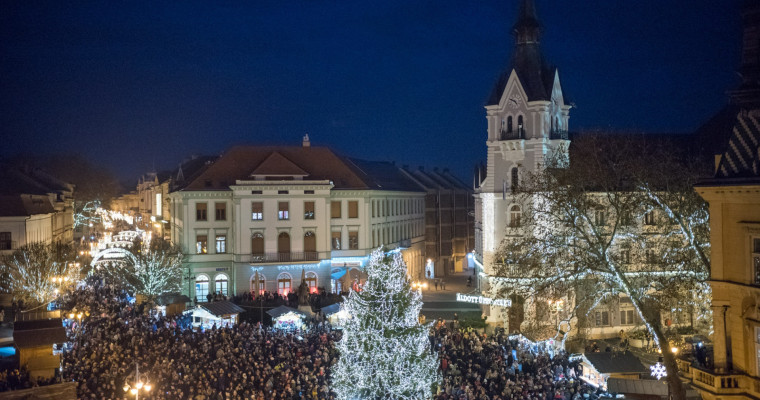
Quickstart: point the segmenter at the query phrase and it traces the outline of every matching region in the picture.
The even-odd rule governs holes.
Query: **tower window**
[[[510,115],[507,119],[507,132],[510,133],[513,131],[513,117],[511,116]]]
[[[522,138],[523,134],[524,136],[524,126],[523,117],[521,114],[519,117],[518,115],[518,120],[517,124],[518,132]]]
[[[516,193],[518,189],[519,183],[519,181],[518,168],[514,167],[511,171],[511,192]]]

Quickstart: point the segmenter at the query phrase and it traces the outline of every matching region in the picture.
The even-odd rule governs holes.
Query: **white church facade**
[[[481,258],[485,276],[492,274],[495,252],[507,233],[506,226],[520,226],[520,220],[525,204],[521,204],[516,195],[521,177],[542,168],[550,157],[565,157],[569,145],[568,134],[569,117],[571,106],[566,102],[560,81],[559,71],[545,62],[540,50],[540,38],[541,30],[532,0],[522,1],[518,21],[514,26],[515,46],[510,65],[495,87],[486,105],[487,131],[487,158],[485,178],[480,181],[475,191],[476,254]],[[499,324],[503,322],[501,314],[485,309],[489,323]],[[481,285],[482,291],[487,292],[488,288]]]

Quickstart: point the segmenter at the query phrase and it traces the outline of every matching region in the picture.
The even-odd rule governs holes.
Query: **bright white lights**
[[[657,362],[657,363],[651,366],[650,365],[651,375],[652,376],[659,380],[662,378],[667,376],[667,373],[665,365],[660,362]]]
[[[399,252],[385,255],[380,248],[371,254],[367,269],[368,279],[361,292],[351,292],[341,307],[349,316],[344,325],[344,335],[337,345],[340,357],[333,373],[333,386],[340,400],[353,400],[383,398],[406,400],[428,399],[432,397],[431,386],[440,379],[437,370],[437,355],[430,352],[430,345],[427,336],[429,326],[419,324],[418,318],[422,304],[420,290],[414,290],[406,274],[407,269]]]

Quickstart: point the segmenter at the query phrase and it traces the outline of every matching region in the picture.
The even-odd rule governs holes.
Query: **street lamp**
[[[126,382],[123,388],[124,392],[128,392],[135,396],[135,400],[139,400],[139,395],[141,391],[144,391],[146,394],[151,391],[152,387],[150,381],[147,377],[145,382],[143,382],[140,376],[138,363],[135,363],[135,367],[134,380],[131,385]]]

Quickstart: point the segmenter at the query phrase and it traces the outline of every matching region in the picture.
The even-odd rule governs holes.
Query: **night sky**
[[[136,178],[144,172],[176,167],[179,161],[192,154],[217,154],[239,143],[299,145],[304,132],[310,135],[313,145],[328,146],[348,156],[430,167],[447,167],[468,183],[473,165],[485,158],[486,121],[483,104],[512,53],[511,28],[518,10],[518,0],[448,1],[387,0],[377,1],[111,1],[0,1],[0,154],[78,152],[113,170],[121,178]],[[538,15],[544,27],[542,45],[545,57],[558,66],[566,97],[578,106],[571,111],[570,130],[601,128],[655,132],[691,132],[729,101],[725,92],[738,84],[741,35],[739,0],[577,0],[573,1],[537,0]]]

